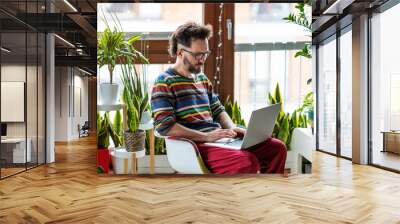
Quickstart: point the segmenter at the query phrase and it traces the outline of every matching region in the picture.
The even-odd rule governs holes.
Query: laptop
[[[238,137],[236,138],[223,138],[218,140],[214,142],[208,142],[203,144],[238,150],[246,149],[263,142],[272,136],[273,131],[280,109],[280,104],[274,104],[257,110],[255,110],[252,112],[246,133],[243,138]]]

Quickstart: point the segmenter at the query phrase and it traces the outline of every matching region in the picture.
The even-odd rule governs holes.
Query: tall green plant
[[[105,112],[104,117],[105,122],[106,120],[106,128],[107,128],[111,138],[113,141],[115,147],[118,147],[122,145],[122,138],[115,130],[110,120],[110,116],[109,112]]]
[[[97,113],[97,147],[100,148],[108,148],[110,145],[110,131],[109,127],[110,125],[109,121],[104,114],[104,116],[99,115],[101,114],[99,113]]]
[[[268,104],[275,104],[280,103],[281,107],[278,117],[275,124],[272,136],[279,139],[284,142],[290,151],[290,144],[292,136],[293,130],[298,127],[302,128],[306,128],[308,120],[306,115],[297,109],[291,114],[285,113],[284,108],[284,104],[279,84],[277,84],[275,89],[273,93],[268,93]]]
[[[155,155],[165,155],[166,153],[166,147],[164,138],[161,138],[155,137],[154,148]],[[150,135],[148,131],[146,134],[146,154],[148,154],[150,153],[149,148],[150,150]]]
[[[116,16],[110,15],[114,23],[114,27],[112,29],[106,18],[104,14],[102,19],[106,25],[105,31],[97,33],[98,38],[97,45],[97,62],[100,68],[107,64],[109,72],[110,79],[110,83],[113,83],[113,72],[116,65],[119,61],[122,62],[128,60],[132,60],[132,58],[139,58],[144,61],[148,62],[146,58],[139,52],[134,49],[133,43],[141,38],[141,35],[137,35],[133,36],[126,40],[125,35],[118,19]]]
[[[241,111],[240,107],[236,101],[232,101],[230,98],[230,96],[228,96],[225,101],[224,106],[227,113],[235,124],[245,127],[246,127],[246,125],[244,119],[242,118]]]
[[[111,138],[115,147],[121,146],[123,142],[122,141],[122,137],[116,130],[113,126],[110,120],[110,117],[109,112],[105,112],[103,116],[100,115],[100,113],[97,113],[97,134],[98,148],[108,148],[110,144],[110,136]]]
[[[140,121],[142,117],[143,112],[149,107],[149,95],[147,91],[144,91],[145,87],[141,80],[140,76],[137,72],[133,64],[126,64],[122,66],[122,81],[124,86],[122,96],[122,98],[127,108],[127,119],[128,131],[133,133],[138,130]]]
[[[122,75],[122,81],[124,86],[122,94],[122,98],[127,108],[127,120],[128,130],[132,132],[136,132],[143,112],[149,106],[149,97],[146,91],[145,92],[147,83],[143,82],[140,75],[136,70],[134,63],[139,62],[146,64],[148,63],[148,59],[140,52],[134,48],[134,42],[140,40],[143,35],[135,35],[125,40],[125,34],[117,16],[111,14],[112,21],[114,25],[112,29],[105,16],[103,13],[103,20],[106,25],[106,29],[101,33],[99,33],[97,59],[100,67],[107,65],[110,73],[110,81],[112,82],[112,73],[117,62],[121,63]]]
[[[108,126],[107,121],[105,118],[100,115],[100,113],[97,113],[97,140],[98,148],[108,148],[110,144],[109,141],[110,136],[109,129],[106,127]]]
[[[123,137],[122,122],[122,118],[120,110],[117,110],[115,115],[114,118],[112,125],[109,126],[112,128],[112,134],[111,136],[114,142],[114,144],[117,148],[118,147],[123,145]]]
[[[314,115],[314,96],[313,92],[310,92],[304,97],[301,107],[297,109],[298,112],[303,113],[307,115],[310,126],[313,121]]]

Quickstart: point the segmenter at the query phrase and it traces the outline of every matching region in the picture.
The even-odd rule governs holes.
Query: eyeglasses
[[[182,49],[182,50],[190,54],[197,60],[206,59],[211,53],[211,51],[201,52],[196,52],[196,53],[183,48]]]

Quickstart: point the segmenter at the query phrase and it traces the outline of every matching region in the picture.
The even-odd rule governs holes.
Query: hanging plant
[[[310,38],[311,37],[312,27],[309,16],[307,18],[305,7],[311,7],[311,1],[308,0],[303,3],[297,3],[295,6],[296,11],[293,13],[291,13],[287,16],[282,19],[290,23],[296,24],[304,28],[307,33],[309,33]],[[302,49],[297,52],[296,51],[295,57],[299,57],[300,56],[308,58],[312,58],[311,51],[311,43],[306,43]]]

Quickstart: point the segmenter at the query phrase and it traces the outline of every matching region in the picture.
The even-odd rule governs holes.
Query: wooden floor
[[[57,144],[56,163],[40,167],[0,181],[0,223],[178,223],[386,223],[400,223],[400,175],[368,166],[352,165],[350,161],[336,158],[322,153],[314,153],[313,174],[284,177],[273,175],[256,176],[252,175],[233,176],[157,176],[153,177],[113,176],[99,175],[95,172],[96,150],[94,138],[85,138],[81,141],[68,144]]]
[[[373,163],[378,165],[386,167],[397,170],[400,170],[400,154],[398,154],[390,152],[383,152],[376,150],[373,155]]]

